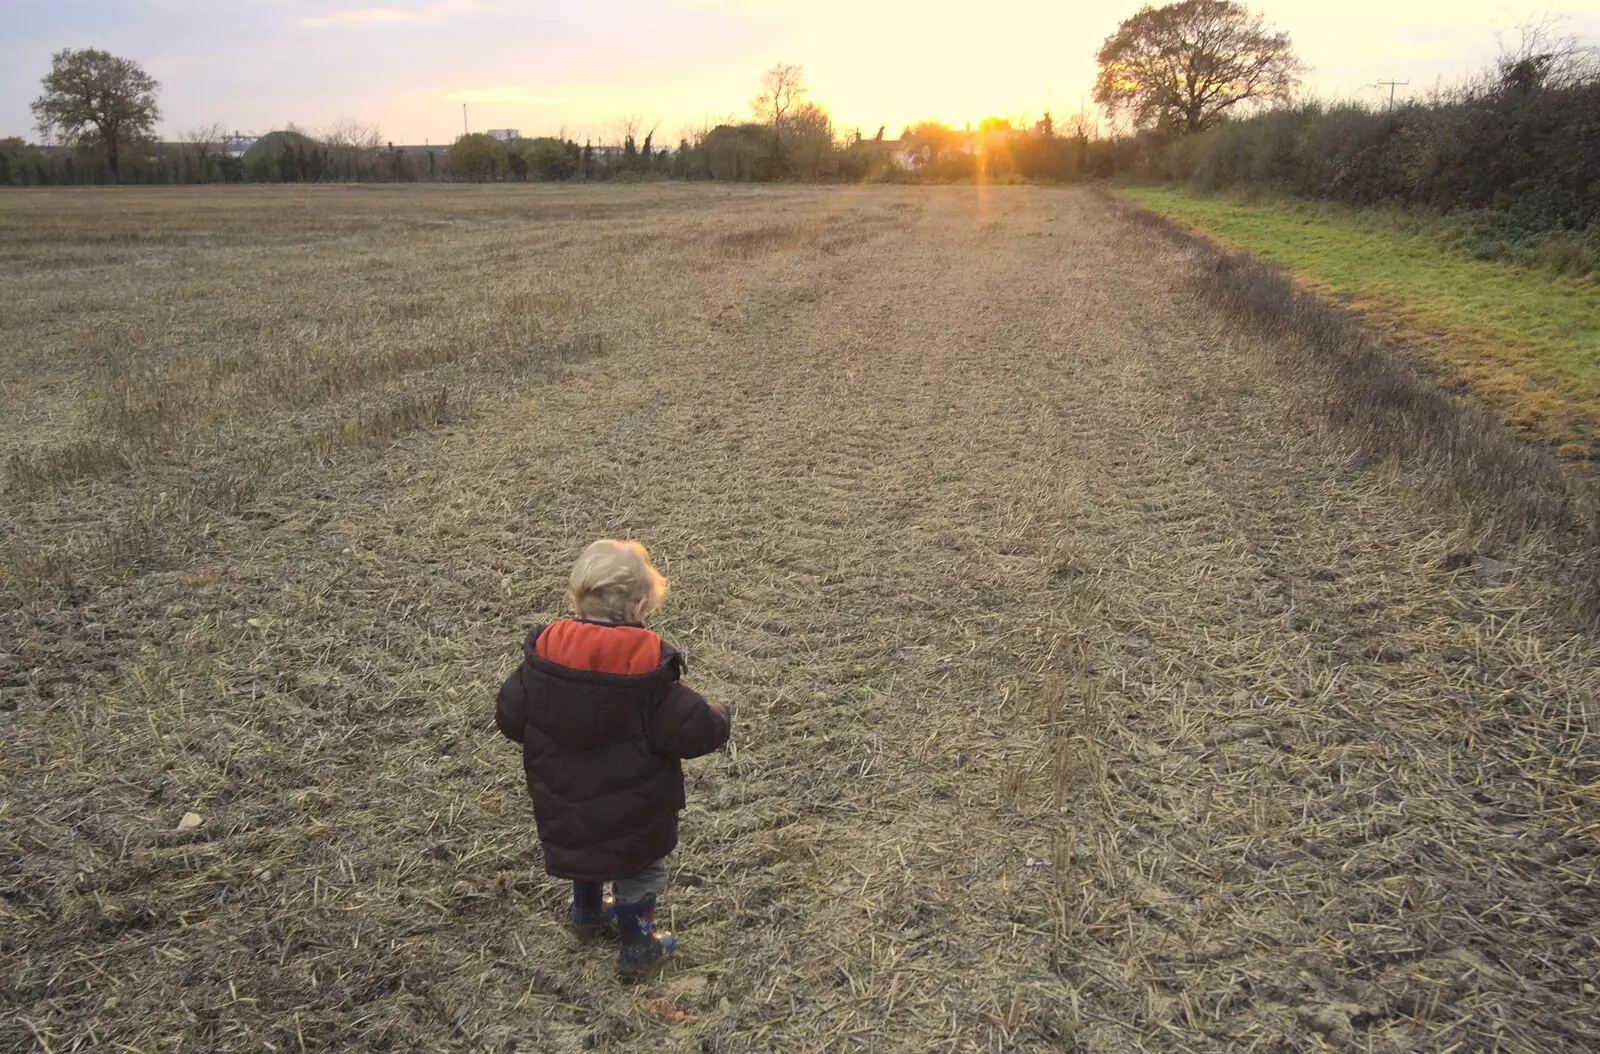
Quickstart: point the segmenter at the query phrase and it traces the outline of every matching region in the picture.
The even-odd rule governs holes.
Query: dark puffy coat
[[[548,873],[564,879],[602,881],[624,877],[667,855],[677,844],[677,816],[686,801],[680,760],[707,754],[728,741],[731,722],[724,706],[710,703],[679,680],[684,665],[679,652],[640,627],[615,627],[564,620],[528,633],[522,665],[505,680],[497,697],[496,720],[501,733],[523,745],[524,766]],[[660,656],[646,672],[608,672],[610,668],[637,669],[656,656]],[[545,632],[552,631],[543,650],[538,643]]]

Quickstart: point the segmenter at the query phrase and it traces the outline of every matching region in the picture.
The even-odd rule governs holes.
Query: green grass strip
[[[1127,199],[1290,269],[1303,284],[1345,300],[1402,341],[1457,367],[1471,384],[1531,424],[1573,412],[1588,414],[1600,408],[1600,285],[1590,278],[1572,278],[1504,263],[1477,260],[1405,231],[1364,220],[1354,210],[1342,215],[1314,214],[1287,204],[1246,204],[1221,198],[1195,196],[1163,188],[1133,187],[1117,191]]]

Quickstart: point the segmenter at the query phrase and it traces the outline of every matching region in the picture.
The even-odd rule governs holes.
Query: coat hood
[[[570,748],[592,749],[613,740],[638,734],[646,721],[650,703],[681,676],[683,663],[677,650],[663,641],[659,642],[660,656],[654,667],[641,673],[619,673],[573,667],[540,653],[539,638],[549,629],[570,626],[571,622],[535,627],[525,638],[523,655],[529,702],[528,722],[557,743]],[[635,630],[631,627],[614,627],[619,630]]]

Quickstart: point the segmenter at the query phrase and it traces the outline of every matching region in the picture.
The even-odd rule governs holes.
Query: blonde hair
[[[590,544],[573,564],[566,597],[578,618],[610,622],[626,622],[638,620],[660,606],[668,593],[668,581],[651,563],[648,551],[640,542],[630,540],[600,539]]]

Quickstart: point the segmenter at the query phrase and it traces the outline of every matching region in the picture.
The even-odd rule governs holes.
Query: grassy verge
[[[1127,188],[1118,192],[1134,203],[1288,268],[1302,285],[1344,302],[1401,345],[1449,368],[1453,376],[1512,423],[1562,445],[1564,454],[1600,457],[1600,287],[1590,278],[1564,277],[1507,264],[1477,260],[1439,246],[1438,241],[1348,215],[1301,211],[1284,204],[1245,204],[1220,198],[1197,197],[1162,188]]]
[[[1231,251],[1210,234],[1126,199],[1112,199],[1112,209],[1188,252],[1194,264],[1190,276],[1200,300],[1214,305],[1243,331],[1261,339],[1281,369],[1295,378],[1302,409],[1350,448],[1381,462],[1460,515],[1468,531],[1493,552],[1501,546],[1549,545],[1556,556],[1560,619],[1591,628],[1600,625],[1600,475],[1567,471],[1546,446],[1525,441],[1505,427],[1481,401],[1460,399],[1419,370],[1357,316],[1304,288],[1286,268],[1247,252]]]

